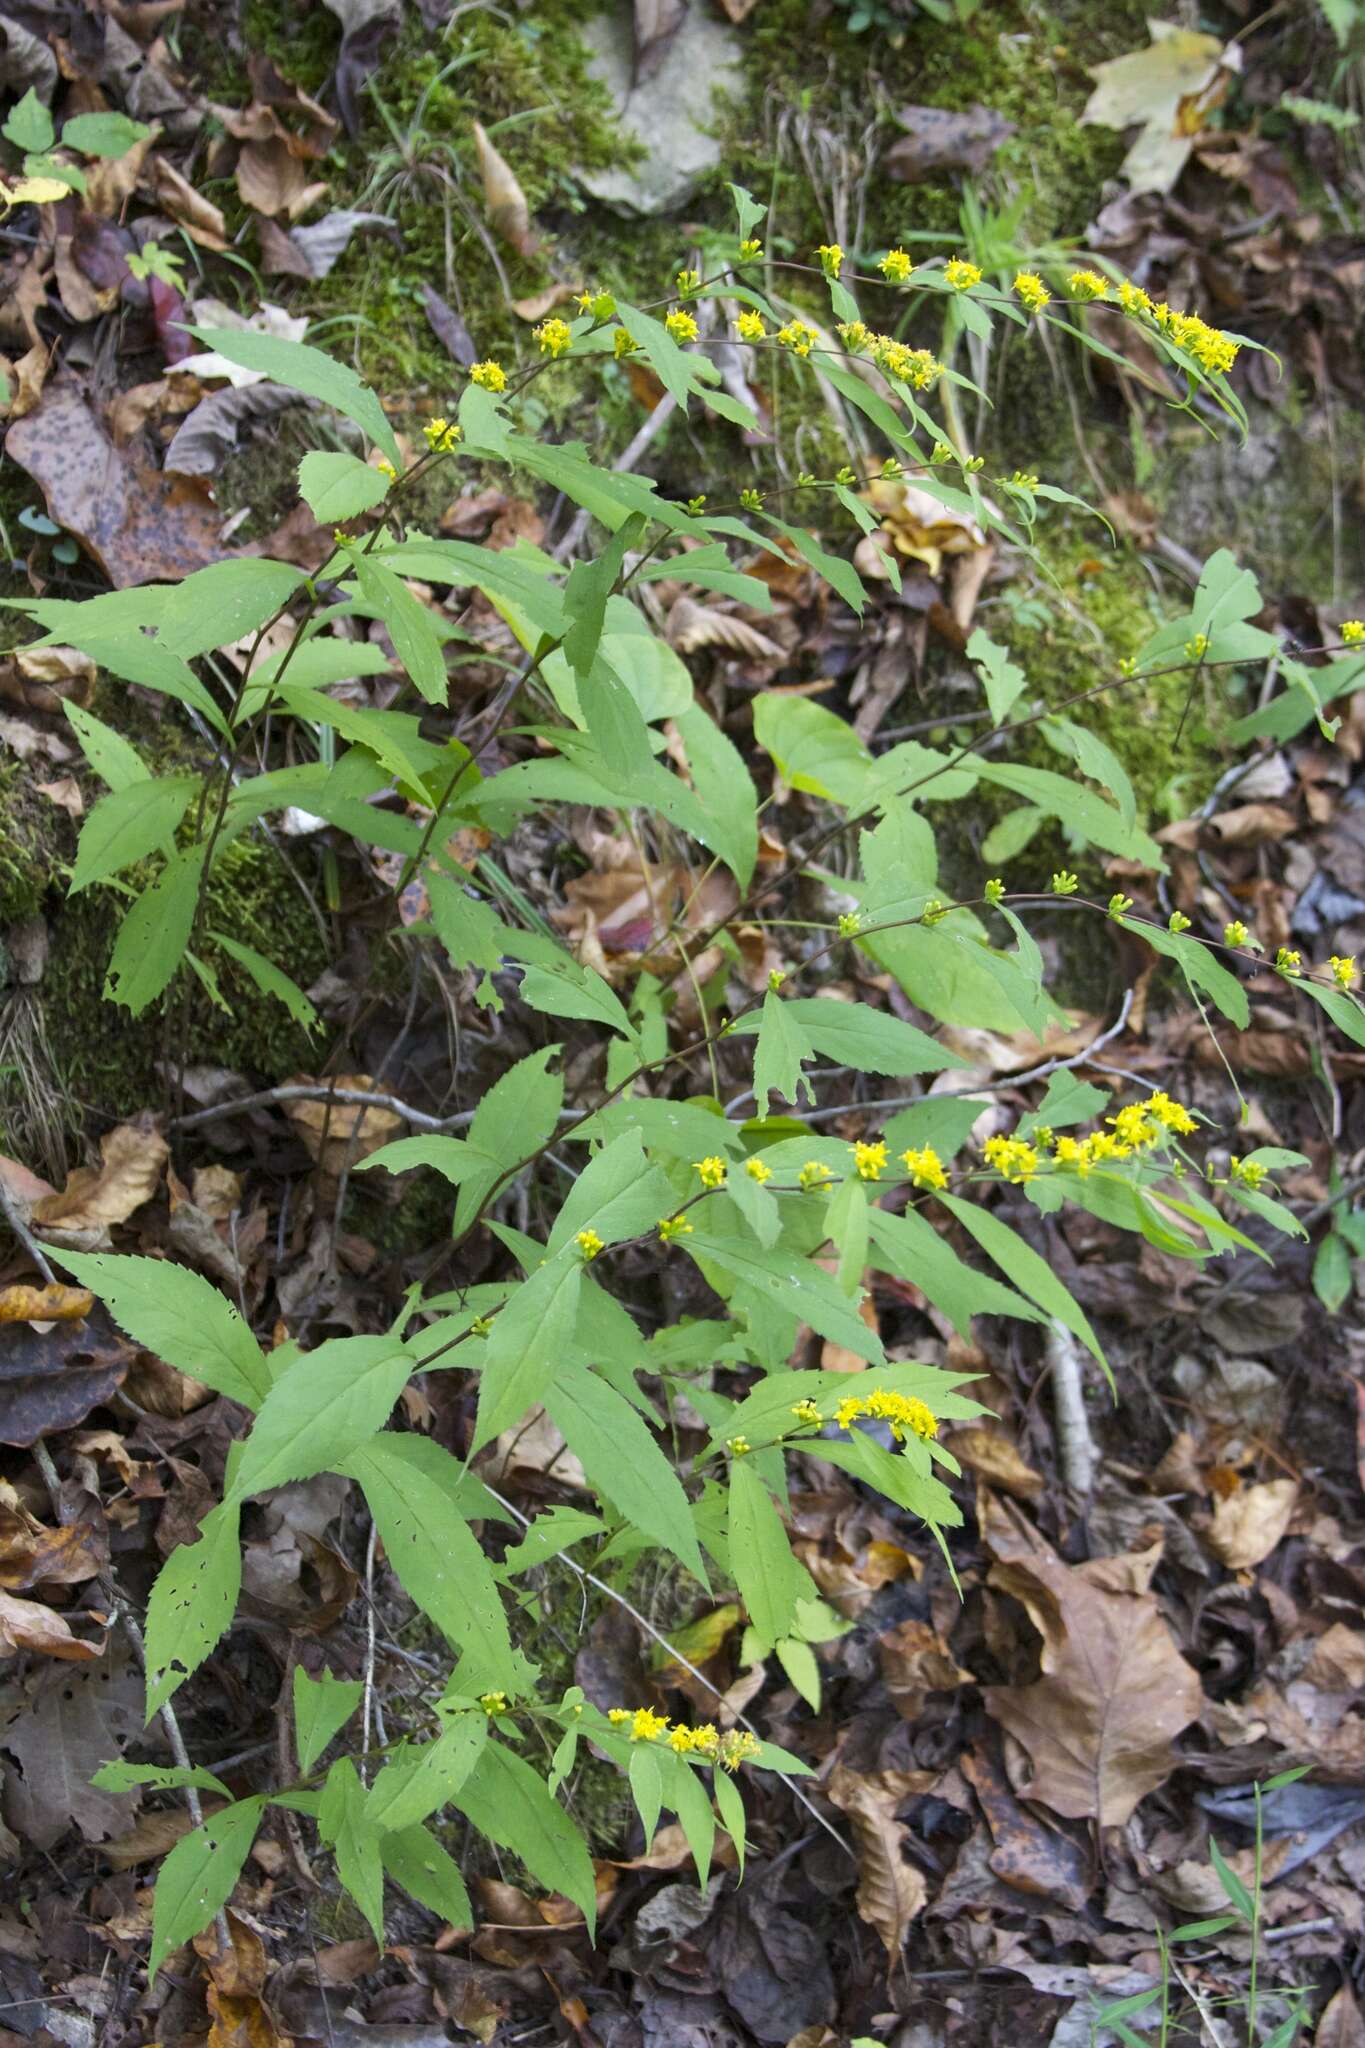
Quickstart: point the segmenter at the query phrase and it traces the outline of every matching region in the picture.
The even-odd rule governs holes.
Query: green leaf
[[[849,724],[810,699],[769,692],[759,694],[754,705],[754,731],[760,745],[771,755],[784,779],[793,789],[832,799],[853,808],[862,805],[871,783],[872,756]]]
[[[518,1676],[501,1599],[487,1557],[470,1529],[460,1498],[461,1466],[451,1454],[425,1437],[384,1432],[340,1468],[360,1484],[392,1568],[414,1604],[487,1675],[484,1689],[518,1690]]]
[[[1251,1895],[1241,1879],[1228,1863],[1215,1838],[1210,1835],[1209,1850],[1211,1863],[1223,1889],[1230,1902],[1249,1925],[1256,1919],[1256,1908]]]
[[[155,648],[162,653],[168,652],[186,662],[256,631],[269,620],[294,596],[305,580],[303,572],[287,564],[259,557],[241,557],[211,564],[189,575],[169,589],[161,605]]]
[[[421,695],[431,704],[445,707],[448,694],[448,681],[442,640],[433,614],[407,587],[398,575],[372,554],[359,549],[351,553],[351,564],[362,593],[386,628],[402,666]]]
[[[364,1686],[360,1681],[342,1680],[325,1670],[314,1680],[301,1665],[295,1664],[293,1676],[293,1704],[295,1736],[300,1772],[307,1777],[332,1740],[360,1704]]]
[[[243,330],[219,330],[190,327],[186,330],[207,349],[242,367],[261,373],[272,381],[326,403],[359,426],[397,468],[403,461],[392,429],[375,394],[353,370],[305,344]]]
[[[692,1852],[700,1886],[704,1890],[708,1882],[715,1835],[715,1820],[710,1801],[696,1772],[681,1758],[670,1755],[660,1758],[665,1770],[665,1797],[676,1813]]]
[[[230,1801],[233,1795],[222,1780],[206,1769],[141,1765],[118,1761],[103,1765],[89,1780],[96,1788],[117,1793],[137,1788],[161,1790],[178,1790],[191,1787],[212,1792]]]
[[[851,1176],[838,1185],[827,1201],[825,1227],[827,1236],[838,1252],[837,1284],[848,1295],[860,1295],[868,1248],[868,1205],[863,1182]]]
[[[978,666],[988,706],[994,726],[1002,725],[1027,683],[1026,672],[1009,658],[1008,651],[992,640],[979,626],[971,634],[966,643],[966,656]]]
[[[1021,805],[1005,814],[989,831],[982,843],[982,860],[989,867],[1003,866],[1025,850],[1037,835],[1049,814],[1034,805]]]
[[[347,452],[311,451],[302,458],[298,466],[299,492],[320,524],[331,526],[350,520],[381,502],[387,495],[390,481],[379,471]]]
[[[1121,812],[1073,776],[1067,777],[1049,770],[977,756],[972,764],[981,780],[1006,788],[1062,821],[1067,829],[1100,848],[1163,873],[1167,866],[1160,846],[1146,833],[1128,822]],[[933,784],[926,784],[927,792],[935,793]]]
[[[746,1844],[746,1819],[742,1796],[731,1774],[722,1769],[713,1774],[713,1791],[721,1822],[729,1835],[736,1852],[741,1880],[743,1876]]]
[[[476,1766],[488,1739],[488,1718],[481,1709],[455,1715],[436,1740],[406,1754],[400,1753],[384,1765],[369,1793],[366,1807],[367,1821],[378,1829],[403,1831],[426,1820],[428,1816],[449,1803]]]
[[[154,1981],[167,1956],[204,1930],[230,1897],[258,1829],[266,1801],[262,1795],[231,1804],[182,1838],[162,1862],[155,1887],[149,1981]]]
[[[727,188],[734,202],[738,221],[738,233],[740,240],[750,239],[752,229],[766,217],[767,207],[756,201],[746,189],[731,182]]]
[[[1094,1333],[1081,1308],[1044,1259],[1015,1232],[988,1209],[943,1192],[937,1199],[957,1218],[1021,1292],[1080,1339],[1092,1353],[1109,1378],[1109,1368]]]
[[[750,1457],[734,1458],[730,1470],[728,1534],[731,1560],[738,1588],[755,1631],[769,1649],[792,1633],[798,1602],[811,1596],[810,1581],[793,1556],[786,1531],[767,1488]]]
[[[212,941],[244,970],[262,993],[280,1002],[294,1021],[309,1032],[321,1029],[321,1019],[309,998],[287,974],[254,948],[224,933],[214,931],[209,935]]]
[[[116,792],[133,784],[150,780],[150,772],[133,746],[121,735],[94,715],[67,698],[62,700],[62,708],[91,767],[110,789]]]
[[[662,1775],[657,1755],[649,1743],[638,1743],[631,1746],[628,1774],[631,1790],[642,1825],[645,1855],[649,1854],[660,1813],[663,1795]]]
[[[757,1031],[758,1041],[754,1054],[753,1083],[758,1117],[769,1116],[771,1097],[776,1094],[796,1109],[804,1096],[807,1105],[814,1102],[814,1089],[801,1073],[802,1062],[815,1057],[815,1045],[802,1029],[790,1003],[783,1000],[779,993],[771,989],[765,994],[761,1011],[740,1019],[732,1028],[736,1035]]]
[[[577,1826],[551,1796],[545,1784],[532,1767],[500,1743],[490,1740],[473,1775],[464,1783],[453,1801],[480,1833],[519,1856],[536,1879],[548,1889],[561,1892],[579,1906],[592,1934],[596,1923],[595,1879],[587,1845]]]
[[[1123,822],[1131,827],[1136,822],[1136,796],[1129,776],[1121,760],[1111,747],[1090,730],[1063,717],[1044,720],[1042,727],[1043,735],[1060,750],[1073,758],[1085,775],[1099,782],[1115,796]]]
[[[246,1444],[227,1500],[239,1502],[278,1485],[339,1467],[380,1431],[411,1371],[413,1363],[397,1338],[387,1335],[332,1339],[295,1358],[269,1389]]]
[[[587,1537],[605,1533],[605,1526],[597,1516],[580,1509],[558,1505],[535,1517],[520,1543],[508,1549],[501,1562],[494,1569],[499,1579],[508,1579],[562,1554]]]
[[[24,153],[40,153],[51,149],[55,140],[55,128],[49,111],[31,85],[12,108],[0,130],[0,134],[18,150]]]
[[[383,1944],[383,1874],[380,1853],[380,1833],[367,1812],[367,1794],[352,1759],[342,1758],[333,1763],[328,1773],[318,1810],[318,1828],[324,1839],[333,1846],[340,1880],[370,1925],[377,1943]]]
[[[1365,1046],[1365,1010],[1355,998],[1343,991],[1304,980],[1296,984],[1302,992],[1318,1004],[1341,1032],[1354,1043]]]
[[[869,1329],[832,1276],[810,1262],[784,1252],[718,1239],[698,1230],[679,1242],[690,1254],[721,1269],[758,1298],[806,1321],[823,1337],[874,1363],[883,1364],[885,1355],[878,1337]]]
[[[108,966],[104,992],[107,999],[126,1006],[132,1015],[139,1015],[169,986],[185,954],[194,922],[205,849],[197,845],[176,854],[138,898],[122,922]]]
[[[544,1264],[521,1285],[483,1342],[477,1420],[471,1449],[476,1450],[519,1421],[532,1406],[544,1400],[554,1379],[569,1354],[578,1313],[583,1267],[575,1252]]]
[[[146,1613],[146,1713],[148,1721],[212,1651],[232,1620],[240,1588],[241,1564],[237,1508],[225,1502],[204,1516],[196,1542],[179,1545],[167,1559],[153,1585]]]
[[[1147,942],[1158,953],[1177,962],[1190,983],[1202,989],[1221,1012],[1239,1029],[1246,1029],[1250,1020],[1248,998],[1240,983],[1201,943],[1146,921],[1120,917],[1115,921]]]
[[[581,1463],[591,1484],[629,1523],[676,1556],[704,1586],[709,1584],[687,1498],[670,1460],[662,1452],[636,1410],[596,1373],[581,1366],[564,1366],[544,1396],[546,1410]]]
[[[460,1930],[473,1927],[473,1913],[461,1872],[446,1850],[434,1840],[425,1827],[419,1825],[402,1831],[381,1833],[378,1849],[385,1869],[394,1882],[432,1912]]]
[[[549,964],[537,955],[537,964],[525,967],[521,987],[521,998],[532,1007],[551,1015],[581,1019],[602,1024],[630,1039],[634,1036],[629,1016],[613,990],[596,971],[579,963],[566,954],[562,960]]]
[[[233,1305],[204,1276],[167,1260],[129,1255],[79,1253],[53,1250],[51,1255],[103,1301],[116,1325],[138,1344],[220,1394],[254,1409],[264,1401],[271,1384],[271,1371],[253,1335]]]
[[[591,1227],[607,1246],[651,1230],[677,1206],[671,1184],[661,1169],[647,1165],[638,1132],[626,1131],[606,1145],[590,1162],[579,1177],[556,1218],[546,1249],[552,1254],[568,1246],[581,1230]]]
[[[1350,1296],[1353,1284],[1351,1247],[1345,1238],[1334,1229],[1324,1238],[1315,1256],[1312,1271],[1312,1289],[1330,1314],[1337,1314]]]
[[[1025,1320],[1042,1321],[1041,1313],[1022,1297],[989,1275],[969,1267],[925,1218],[912,1208],[899,1215],[874,1207],[868,1217],[874,1246],[885,1268],[918,1286],[934,1306],[946,1314],[963,1337],[970,1339],[972,1317],[983,1314],[1006,1315]]]
[[[124,158],[139,142],[153,135],[154,129],[118,111],[109,110],[76,115],[63,123],[62,146],[90,156],[113,160]]]
[[[699,705],[690,705],[675,716],[674,723],[685,752],[694,789],[710,823],[714,847],[734,875],[742,891],[748,890],[756,864],[758,847],[757,797],[751,776],[739,750],[712,717]]]
[[[816,1055],[863,1072],[896,1077],[968,1067],[970,1063],[910,1024],[861,1002],[850,1003],[826,997],[792,998],[780,1003],[788,1028],[812,1046]],[[752,1012],[733,1027],[737,1035],[760,1029],[760,1018]],[[765,998],[763,1017],[780,999],[771,995]]]
[[[805,1641],[794,1636],[775,1643],[774,1648],[780,1665],[797,1692],[814,1712],[818,1712],[821,1704],[821,1687],[818,1664],[813,1651]]]

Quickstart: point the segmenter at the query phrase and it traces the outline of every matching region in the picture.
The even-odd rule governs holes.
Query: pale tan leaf
[[[43,1603],[19,1598],[0,1591],[0,1658],[21,1650],[70,1662],[88,1662],[100,1656],[104,1644],[76,1638],[64,1617]]]
[[[961,1464],[991,1485],[1022,1499],[1036,1498],[1044,1489],[1043,1478],[1029,1466],[1010,1437],[999,1427],[981,1426],[958,1429],[952,1433],[949,1448]]]
[[[56,1228],[63,1234],[102,1230],[124,1221],[157,1192],[168,1155],[167,1145],[147,1111],[105,1135],[100,1141],[101,1163],[98,1168],[79,1167],[71,1173],[65,1190],[37,1201],[32,1212],[34,1221],[48,1230]]]
[[[743,620],[718,609],[702,605],[684,595],[674,603],[668,619],[668,638],[674,646],[687,653],[708,646],[719,646],[756,660],[779,660],[784,658],[784,650],[768,637]]]
[[[1314,2048],[1365,2048],[1365,2024],[1350,1985],[1343,1985],[1332,1997],[1320,2018],[1314,2040]]]
[[[1216,1503],[1208,1540],[1211,1549],[1229,1569],[1244,1570],[1260,1563],[1269,1556],[1285,1536],[1298,1496],[1298,1484],[1290,1478],[1244,1487]]]
[[[538,245],[531,230],[529,206],[521,187],[511,168],[492,143],[480,123],[475,120],[473,130],[484,186],[484,200],[490,223],[498,234],[519,254],[529,256]]]
[[[934,1781],[934,1772],[887,1772],[864,1775],[839,1764],[825,1785],[829,1797],[849,1818],[859,1860],[860,1878],[856,1899],[860,1917],[879,1933],[891,1964],[898,1958],[907,1929],[926,1903],[927,1887],[919,1870],[905,1859],[903,1848],[907,1831],[895,1818],[897,1806],[913,1794],[928,1790]]]
[[[1233,72],[1241,67],[1240,46],[1223,44],[1217,37],[1166,22],[1149,20],[1150,46],[1090,68],[1097,85],[1081,116],[1082,121],[1122,130],[1137,126],[1139,131],[1121,168],[1134,193],[1168,191],[1175,184],[1208,115],[1226,93]]]

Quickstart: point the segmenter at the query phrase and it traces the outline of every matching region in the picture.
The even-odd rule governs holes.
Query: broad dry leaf
[[[1234,1570],[1249,1569],[1265,1560],[1285,1536],[1298,1496],[1298,1484],[1290,1478],[1240,1488],[1216,1504],[1208,1537],[1209,1546],[1225,1565]]]
[[[950,1443],[951,1452],[963,1466],[991,1485],[1021,1499],[1035,1499],[1044,1489],[1044,1480],[1026,1462],[1012,1439],[1001,1428],[985,1425],[958,1429],[952,1432]]]
[[[1177,1762],[1173,1740],[1200,1712],[1204,1698],[1198,1675],[1183,1659],[1147,1585],[1161,1551],[1066,1566],[1017,1510],[982,1493],[982,1531],[998,1560],[988,1582],[1021,1601],[1042,1638],[1041,1678],[1030,1686],[985,1688],[986,1710],[1023,1744],[1034,1774],[1022,1793],[1064,1816],[1095,1819],[1105,1826],[1122,1826],[1145,1795],[1166,1781]]]
[[[39,1286],[18,1284],[0,1289],[0,1324],[22,1321],[78,1321],[88,1315],[93,1305],[93,1296],[88,1290],[55,1283]]]
[[[54,1527],[45,1526],[18,1507],[0,1506],[0,1588],[9,1593],[21,1593],[38,1584],[83,1584],[106,1566],[108,1559],[108,1545],[96,1523],[86,1519]]]
[[[672,644],[686,653],[708,646],[718,646],[759,661],[785,659],[785,651],[772,640],[745,621],[717,608],[703,605],[684,595],[674,603],[669,615],[667,631]]]
[[[492,228],[519,254],[529,257],[538,245],[531,231],[529,206],[521,187],[510,167],[492,143],[480,123],[475,120],[473,130],[484,187],[485,205]]]
[[[1122,130],[1138,125],[1139,131],[1120,170],[1134,192],[1166,192],[1174,186],[1209,113],[1225,94],[1233,71],[1240,69],[1241,55],[1238,45],[1224,45],[1217,37],[1167,22],[1148,20],[1152,41],[1147,48],[1090,68],[1096,85],[1080,120]]]
[[[1342,1986],[1332,1997],[1320,2018],[1314,2040],[1314,2048],[1365,2048],[1365,2023],[1351,1987],[1347,1984]]]
[[[311,1101],[297,1101],[286,1104],[286,1112],[313,1159],[320,1164],[324,1173],[334,1178],[387,1143],[403,1125],[400,1115],[382,1106],[350,1104],[324,1098]],[[352,1092],[372,1092],[375,1084],[369,1074],[336,1075],[335,1087]],[[310,1075],[292,1075],[292,1084],[305,1084],[314,1080]]]
[[[931,576],[939,576],[945,556],[970,554],[987,546],[985,533],[975,521],[949,509],[927,491],[912,482],[875,479],[861,495],[882,521],[882,532],[898,554],[924,563]]]
[[[946,1643],[931,1624],[910,1618],[878,1637],[877,1648],[884,1682],[897,1711],[906,1721],[917,1721],[932,1691],[955,1691],[961,1684],[972,1682],[972,1674],[957,1665]]]
[[[91,1642],[75,1636],[64,1617],[42,1603],[14,1597],[0,1591],[0,1659],[21,1650],[70,1662],[88,1662],[99,1657],[103,1648],[102,1642]]]
[[[142,1112],[137,1118],[110,1131],[100,1141],[101,1163],[99,1167],[79,1167],[70,1174],[66,1188],[35,1203],[32,1219],[46,1231],[56,1230],[66,1237],[79,1232],[98,1232],[125,1221],[158,1191],[169,1149],[148,1112]]]
[[[839,1763],[828,1780],[826,1790],[833,1803],[848,1816],[858,1854],[860,1880],[856,1897],[860,1917],[880,1934],[892,1964],[899,1955],[909,1925],[926,1904],[927,1888],[919,1869],[905,1860],[903,1847],[908,1831],[895,1817],[897,1807],[910,1796],[930,1789],[935,1774],[928,1772],[885,1772],[862,1775]]]

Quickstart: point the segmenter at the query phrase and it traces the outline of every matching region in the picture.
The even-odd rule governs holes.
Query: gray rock
[[[694,193],[703,175],[720,161],[721,144],[700,125],[714,120],[713,95],[717,87],[740,90],[741,46],[733,31],[693,1],[654,73],[632,88],[633,38],[630,6],[619,4],[587,24],[581,32],[590,52],[589,68],[610,90],[621,126],[646,152],[630,170],[578,170],[575,175],[587,191],[613,210],[628,216],[665,215],[679,210]]]

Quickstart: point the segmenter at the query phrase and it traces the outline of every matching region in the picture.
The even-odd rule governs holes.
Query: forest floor
[[[615,1773],[590,1766],[568,1790],[599,1857],[599,1944],[512,1864],[470,1863],[482,1924],[472,1935],[409,1909],[383,1952],[280,1832],[264,1835],[234,1900],[235,1958],[188,1951],[148,1989],[149,1884],[187,1818],[174,1798],[92,1791],[90,1771],[140,1740],[140,1674],[114,1636],[99,1662],[57,1661],[9,1612],[32,1600],[69,1636],[105,1601],[109,1566],[133,1606],[216,1493],[242,1411],[122,1339],[107,1320],[33,1321],[34,1234],[47,1218],[81,1245],[162,1252],[218,1282],[258,1330],[302,1337],[385,1328],[415,1277],[481,1281],[505,1255],[486,1231],[449,1260],[449,1189],[430,1171],[351,1180],[350,1167],[398,1133],[469,1108],[525,1044],[474,1002],[474,974],[424,978],[396,937],[384,857],[308,829],[243,837],[214,887],[214,928],[285,960],[325,1021],[313,1036],[221,953],[212,961],[230,1006],[144,1029],[102,999],[115,897],[65,894],[78,831],[99,790],[62,707],[90,707],[162,767],[213,764],[209,730],[70,651],[32,649],[22,613],[0,615],[0,1345],[0,1861],[0,2044],[584,2044],[584,2048],[1085,2047],[1156,2040],[1153,2009],[1097,2026],[1096,2011],[1168,1982],[1168,2041],[1365,2048],[1365,1257],[1365,1054],[1313,1037],[1271,976],[1254,983],[1251,1027],[1212,1036],[1121,931],[1086,949],[1059,918],[1047,945],[1070,1022],[1047,1059],[1178,1093],[1223,1127],[1305,1156],[1283,1183],[1303,1241],[1181,1272],[1079,1211],[1035,1239],[1103,1334],[1117,1395],[1055,1340],[983,1316],[970,1343],[908,1282],[877,1295],[892,1354],[971,1367],[997,1421],[952,1435],[966,1520],[952,1547],[959,1589],[909,1520],[812,1464],[791,1508],[800,1556],[848,1630],[820,1647],[818,1705],[778,1670],[743,1666],[741,1609],[637,1559],[601,1595],[550,1565],[525,1581],[539,1657],[595,1701],[725,1697],[816,1768],[814,1818],[780,1782],[756,1796],[744,1882],[727,1854],[702,1894],[674,1827],[648,1851]],[[1172,7],[1198,107],[1171,137],[1171,72],[1132,0],[634,0],[482,5],[472,0],[0,0],[0,101],[124,112],[154,130],[55,210],[17,209],[0,229],[1,575],[8,595],[89,596],[250,548],[315,569],[330,542],[295,500],[299,456],[330,442],[315,410],[180,374],[187,319],[309,338],[372,379],[404,441],[456,400],[475,357],[527,358],[532,327],[587,285],[653,298],[730,223],[729,180],[768,203],[771,249],[970,251],[995,275],[1073,253],[1112,264],[1260,344],[1237,370],[1250,431],[1218,435],[1092,354],[962,345],[973,443],[1082,494],[1110,524],[1051,507],[1033,559],[987,542],[898,483],[873,501],[904,572],[859,622],[797,562],[769,571],[775,611],[675,605],[667,630],[710,708],[743,746],[757,688],[799,689],[851,717],[866,744],[947,731],[968,700],[967,634],[984,623],[1054,703],[1136,649],[1226,545],[1260,578],[1262,627],[1305,656],[1365,608],[1365,10],[1347,0]],[[1122,759],[1170,873],[1123,875],[1042,819],[982,802],[947,865],[1068,865],[1214,924],[1244,915],[1269,944],[1365,955],[1365,699],[1343,699],[1338,733],[1239,734],[1276,683],[1269,670],[1099,702],[1094,727]],[[240,1623],[180,1697],[189,1750],[244,1792],[271,1758],[294,1665],[367,1674],[393,1726],[432,1662],[339,1479],[289,1487],[250,1508]],[[543,431],[619,452],[679,497],[872,455],[859,420],[802,399],[779,363],[749,388],[763,433],[676,413],[650,371],[627,362],[557,384]],[[629,844],[585,812],[570,841],[532,825],[477,856],[488,879],[619,984],[631,973],[646,882]],[[1101,1779],[1113,1730],[1141,1721],[1172,1665],[1193,1676],[1200,1711],[1135,1803],[1117,1773],[1100,1826],[1006,1732],[1011,1698],[1045,1685],[1058,1746]],[[445,536],[571,547],[572,506],[477,477],[419,510]],[[576,1499],[574,1463],[548,1428],[496,1446],[495,1481],[527,1512]],[[998,1102],[1039,1064],[1037,1045],[978,1030],[956,1040]],[[471,1403],[449,1374],[410,1389],[412,1423],[463,1449]],[[501,624],[485,606],[457,685],[474,704],[500,679]],[[1123,124],[1084,118],[1102,65],[1129,57]],[[1222,1918],[1232,1887],[1255,1892],[1256,1916],[1163,1953],[1172,1926]],[[1150,1662],[1105,1668],[1103,1644],[1140,1623]],[[1137,192],[1131,147],[1141,131],[1168,157]],[[1053,1606],[1016,1598],[1032,1560],[1053,1572]],[[815,801],[790,794],[772,829],[793,837]],[[645,1314],[706,1314],[701,1284]],[[328,1083],[369,1098],[339,1131]],[[1254,1785],[1302,1766],[1308,1775],[1265,1795],[1258,1837]],[[848,1137],[874,1085],[846,1075]],[[852,554],[859,529],[835,513],[824,544]]]

